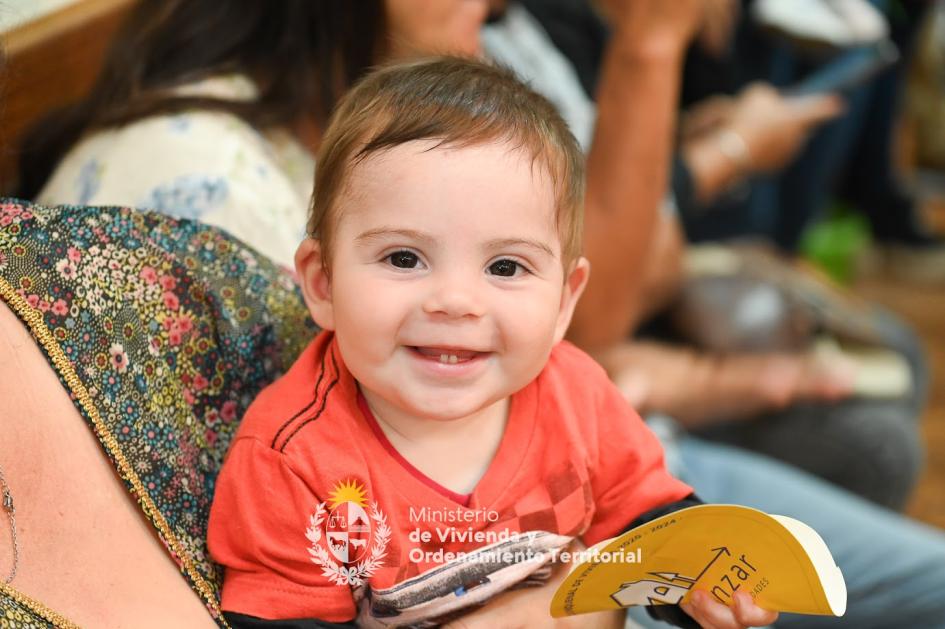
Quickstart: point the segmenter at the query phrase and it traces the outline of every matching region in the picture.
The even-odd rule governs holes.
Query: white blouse
[[[177,217],[192,218],[222,228],[285,267],[293,268],[293,254],[304,235],[315,165],[313,156],[284,128],[260,132],[238,116],[223,112],[195,111],[178,114],[150,116],[119,128],[93,132],[68,152],[36,199],[41,204],[122,205],[154,210]],[[237,100],[254,100],[257,96],[256,86],[243,75],[211,78],[179,89],[179,93]]]

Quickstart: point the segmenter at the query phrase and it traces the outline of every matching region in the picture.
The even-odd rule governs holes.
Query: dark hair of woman
[[[34,198],[66,152],[90,131],[124,124],[147,116],[197,109],[226,111],[240,116],[258,128],[292,124],[308,115],[322,127],[338,97],[372,65],[384,48],[384,13],[382,0],[139,0],[112,42],[98,79],[85,100],[54,112],[34,125],[21,142],[19,197]],[[255,81],[260,91],[257,101],[245,102],[174,94],[170,89],[211,76],[243,72]]]

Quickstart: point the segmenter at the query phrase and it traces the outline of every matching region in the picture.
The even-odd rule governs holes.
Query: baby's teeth
[[[440,357],[440,362],[443,363],[448,363],[449,361],[449,355],[445,354],[441,354]]]
[[[456,364],[458,361],[458,357],[455,355],[441,354],[439,360],[441,363],[448,364]]]
[[[456,364],[458,361],[458,357],[455,355],[451,355],[450,358],[450,364]]]

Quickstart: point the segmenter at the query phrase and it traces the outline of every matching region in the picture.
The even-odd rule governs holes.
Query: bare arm
[[[679,87],[680,71],[686,45],[701,20],[701,0],[628,0],[620,1],[609,2],[614,35],[605,57],[598,96],[598,122],[588,160],[585,230],[585,253],[592,266],[592,279],[579,305],[570,330],[571,340],[592,351],[622,339],[633,329],[641,310],[640,295],[644,281],[644,265],[648,255],[659,210],[666,194]]]

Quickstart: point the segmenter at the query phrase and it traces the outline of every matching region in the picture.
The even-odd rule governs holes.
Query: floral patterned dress
[[[119,207],[41,206],[9,199],[0,201],[0,296],[32,333],[133,497],[154,527],[191,586],[199,593],[213,616],[220,620],[218,597],[222,574],[206,554],[206,525],[216,477],[241,415],[258,392],[288,368],[316,331],[292,277],[257,252],[217,229],[191,220]],[[69,625],[68,621],[9,586],[0,584],[0,627]]]

